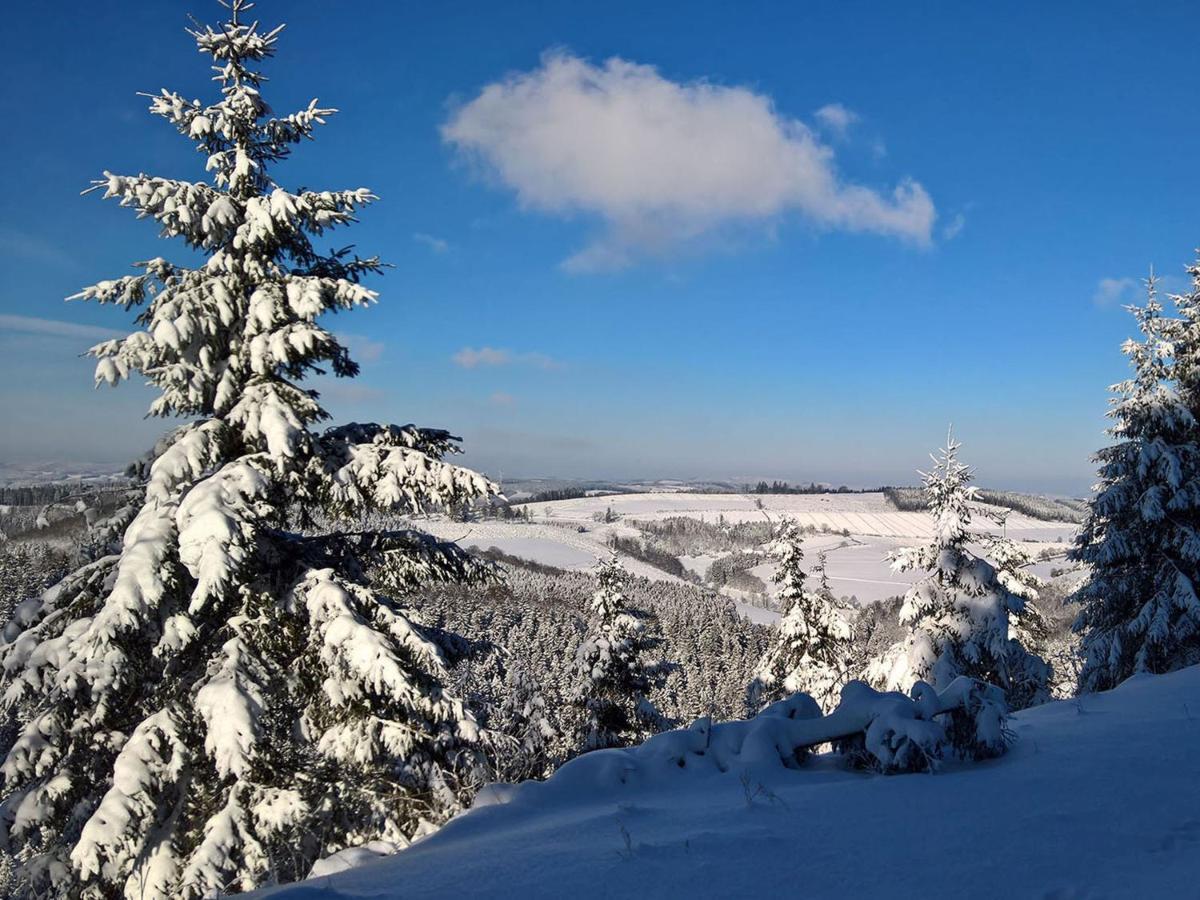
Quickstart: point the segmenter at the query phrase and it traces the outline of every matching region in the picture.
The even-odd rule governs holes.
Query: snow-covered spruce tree
[[[956,458],[959,444],[949,437],[931,473],[924,475],[924,486],[934,523],[934,536],[928,544],[894,552],[891,564],[899,571],[919,569],[928,573],[906,592],[899,619],[911,633],[868,668],[867,679],[885,689],[908,690],[921,679],[941,691],[961,674],[1009,691],[1016,673],[1022,680],[1020,695],[1044,696],[1049,672],[1044,662],[1028,653],[1010,634],[1010,615],[1024,610],[1024,598],[1008,588],[994,565],[967,548],[972,537],[970,504],[975,495],[971,471]],[[1040,677],[1041,688],[1024,683]],[[1009,703],[1019,699],[1015,692]]]
[[[501,780],[511,782],[548,777],[554,770],[552,745],[560,736],[551,723],[545,698],[538,682],[523,665],[517,663],[509,666],[504,683],[503,698],[495,710],[495,723],[488,726],[509,737],[516,745],[506,752],[497,767],[496,775]]]
[[[194,142],[207,161],[212,183],[106,174],[99,187],[208,258],[192,269],[157,258],[138,265],[141,272],[88,287],[80,297],[140,310],[141,331],[95,346],[98,382],[115,383],[138,371],[160,391],[151,413],[190,419],[161,442],[144,472],[141,501],[119,544],[22,609],[0,650],[4,701],[22,728],[3,765],[3,825],[22,860],[28,894],[40,897],[192,898],[300,877],[326,852],[374,839],[402,844],[424,820],[442,817],[457,803],[455,785],[477,763],[478,730],[472,714],[443,689],[444,655],[399,601],[376,590],[376,575],[399,589],[415,589],[430,580],[466,578],[476,570],[462,552],[415,532],[340,532],[321,529],[321,522],[353,521],[370,512],[446,507],[496,491],[484,477],[442,461],[458,440],[444,431],[368,424],[314,430],[327,414],[299,380],[323,366],[349,377],[357,367],[319,319],[324,313],[368,305],[376,295],[358,282],[379,263],[315,250],[310,237],[351,221],[355,210],[374,199],[368,190],[290,192],[272,182],[267,172],[333,111],[316,105],[280,119],[270,114],[252,66],[272,55],[279,29],[264,32],[244,19],[249,3],[232,0],[230,22],[192,31],[199,49],[213,58],[222,97],[209,107],[164,90],[149,106]]]
[[[667,727],[668,723],[648,696],[651,689],[666,676],[666,668],[662,662],[649,661],[644,658],[659,642],[648,634],[644,618],[627,608],[624,583],[627,574],[614,555],[599,564],[596,572],[597,588],[591,603],[592,620],[588,633],[577,650],[575,662],[576,682],[571,699],[578,711],[577,753],[636,744]]]
[[[1082,635],[1083,662],[1079,682],[1080,691],[1106,690],[1137,672],[1164,672],[1200,661],[1200,442],[1200,264],[1189,268],[1195,285],[1191,293],[1175,299],[1182,318],[1166,319],[1151,275],[1146,306],[1132,309],[1142,338],[1127,340],[1122,349],[1134,371],[1132,377],[1114,386],[1110,412],[1112,444],[1095,454],[1100,473],[1088,516],[1077,537],[1071,557],[1090,566],[1090,576],[1072,599],[1083,606],[1074,626]]]
[[[983,534],[979,539],[1001,585],[1022,600],[1022,608],[1009,610],[1009,642],[1007,700],[1010,707],[1017,710],[1044,703],[1051,699],[1055,675],[1048,656],[1050,627],[1039,605],[1039,591],[1046,583],[1028,568],[1032,562],[1030,554],[1006,536]]]
[[[814,571],[816,586],[810,589],[803,567],[802,533],[794,521],[789,519],[780,524],[772,549],[779,560],[774,580],[779,586],[778,596],[783,612],[774,644],[763,657],[747,690],[747,708],[752,715],[768,704],[796,692],[808,693],[827,714],[838,705],[841,687],[848,681],[853,629],[849,611],[833,597],[827,581],[823,555]]]

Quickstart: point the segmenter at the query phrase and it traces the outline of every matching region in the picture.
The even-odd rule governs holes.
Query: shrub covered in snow
[[[140,272],[87,287],[79,297],[138,310],[138,332],[94,346],[97,382],[114,384],[139,372],[160,392],[150,412],[190,420],[164,438],[141,467],[140,499],[108,524],[113,544],[38,599],[21,605],[0,646],[4,703],[22,727],[2,766],[4,791],[0,820],[22,857],[26,891],[34,896],[200,897],[303,876],[318,856],[374,839],[400,844],[427,820],[438,821],[459,807],[459,784],[479,767],[479,730],[472,712],[445,687],[446,661],[437,642],[410,613],[401,595],[432,580],[465,578],[479,570],[461,551],[413,531],[327,531],[317,522],[359,519],[373,510],[400,512],[457,505],[496,491],[484,477],[445,462],[457,440],[444,431],[374,424],[315,429],[327,417],[316,394],[298,384],[321,367],[352,377],[358,368],[320,318],[376,300],[359,279],[378,268],[377,260],[317,252],[311,239],[349,222],[374,197],[367,189],[288,192],[267,174],[334,111],[312,103],[293,115],[276,117],[262,99],[256,64],[273,55],[278,33],[245,21],[246,0],[232,0],[230,22],[192,30],[197,46],[214,61],[222,97],[210,106],[164,89],[149,105],[205,155],[212,183],[106,173],[96,187],[207,257],[194,269],[156,258],[138,265]]]
[[[513,792],[577,794],[581,789],[636,791],[641,787],[660,787],[694,776],[723,776],[731,778],[769,768],[800,769],[811,751],[830,743],[847,755],[847,762],[888,774],[927,771],[949,758],[981,758],[1001,753],[1008,743],[1003,721],[1003,700],[997,688],[962,677],[939,692],[923,682],[915,686],[912,698],[896,692],[879,692],[859,680],[845,684],[838,707],[825,716],[812,698],[799,692],[769,705],[752,718],[716,723],[709,716],[696,720],[690,727],[659,734],[632,748],[597,751],[570,761],[544,783],[490,787],[479,795],[476,805],[508,801]]]

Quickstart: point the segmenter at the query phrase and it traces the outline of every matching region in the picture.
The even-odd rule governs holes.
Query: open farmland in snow
[[[895,509],[882,493],[757,495],[654,492],[593,497],[529,504],[528,508],[535,521],[589,522],[611,508],[616,515],[635,520],[652,520],[680,516],[693,516],[712,521],[722,516],[727,522],[742,522],[790,516],[802,526],[879,537],[925,538],[933,536],[932,518],[926,512],[902,512]],[[1008,534],[1015,539],[1049,542],[1069,540],[1077,526],[1072,523],[1052,523],[1011,512],[1007,521]],[[997,527],[979,515],[975,524],[980,529]]]
[[[527,504],[532,521],[490,520],[462,523],[434,517],[420,526],[441,537],[481,551],[494,547],[507,554],[572,571],[588,571],[608,553],[611,538],[646,538],[638,524],[676,517],[691,517],[715,523],[720,517],[730,523],[762,521],[766,515],[776,522],[785,515],[796,519],[802,526],[834,532],[810,534],[803,543],[810,564],[821,550],[827,554],[828,577],[835,594],[867,603],[903,594],[921,573],[894,573],[887,559],[889,552],[932,535],[933,521],[925,512],[896,512],[882,494],[756,495],[656,492],[591,497]],[[1032,554],[1047,548],[1061,550],[1077,528],[1071,523],[1051,523],[1012,513],[1007,519],[1008,536],[1025,543]],[[778,614],[754,605],[752,596],[727,587],[721,591],[735,600],[742,611],[756,621],[773,621]],[[622,552],[621,562],[635,575],[672,582],[680,579]],[[701,580],[720,554],[700,553],[678,557],[686,570]],[[749,571],[773,593],[774,562],[766,558]],[[980,513],[973,524],[980,530],[997,530],[997,526]],[[1037,563],[1033,571],[1044,576],[1063,561]],[[612,524],[601,521],[610,508],[617,518]]]
[[[465,523],[434,517],[420,522],[422,529],[442,539],[454,541],[464,547],[484,551],[494,547],[507,554],[551,566],[572,571],[586,571],[594,568],[597,562],[610,554],[608,543],[611,537],[636,537],[640,533],[626,524],[601,524],[589,522],[585,532],[579,532],[576,526],[496,520],[485,520]],[[675,577],[641,561],[622,555],[622,563],[633,574],[657,580],[680,581]]]

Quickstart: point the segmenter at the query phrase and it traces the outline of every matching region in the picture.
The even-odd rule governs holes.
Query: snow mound
[[[671,756],[676,739],[647,742],[640,751],[604,751],[579,759],[546,783],[491,790],[473,810],[399,854],[352,870],[263,893],[276,898],[452,897],[485,893],[491,897],[736,896],[804,893],[807,897],[883,896],[1068,897],[1194,896],[1200,847],[1200,779],[1195,764],[1200,741],[1200,666],[1164,676],[1139,676],[1110,692],[1028,709],[1009,719],[1018,739],[1005,757],[984,763],[946,765],[935,774],[885,777],[844,770],[832,756],[812,757],[801,768],[736,764],[723,774],[715,765],[670,778],[670,766],[643,766],[651,756]],[[632,762],[656,777],[629,771]]]

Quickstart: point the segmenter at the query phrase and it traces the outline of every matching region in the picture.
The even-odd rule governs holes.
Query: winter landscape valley
[[[1200,128],[1187,117],[1191,10],[1178,4],[907,8],[886,4],[447,4],[212,2],[209,10],[137,0],[116,9],[74,2],[60,22],[18,23],[4,36],[11,138],[1,152],[23,179],[0,205],[0,373],[0,897],[151,900],[183,898],[750,897],[1200,898],[1200,262],[1191,262]]]

